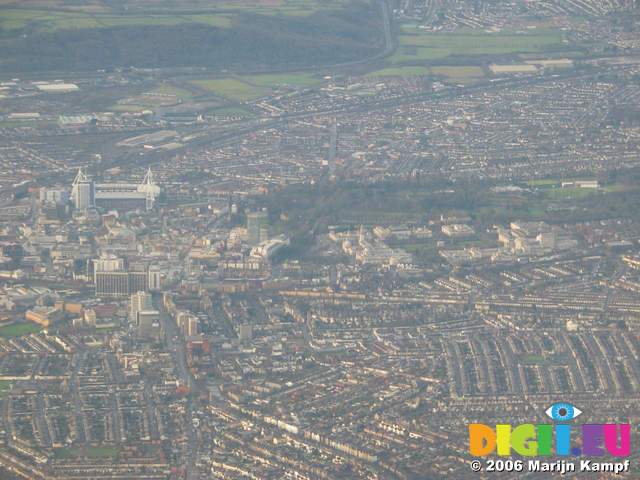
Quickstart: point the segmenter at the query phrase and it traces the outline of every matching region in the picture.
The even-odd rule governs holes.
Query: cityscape
[[[564,401],[583,415],[579,423],[631,425],[631,453],[560,475],[569,478],[640,478],[637,427],[640,417],[640,3],[635,0],[82,0],[8,0],[0,2],[0,479],[79,480],[323,479],[407,480],[556,477],[532,468],[491,470],[470,451],[470,425],[548,424],[550,406]],[[571,457],[549,454],[548,460],[576,460],[589,442],[574,432]],[[624,473],[596,469],[628,459]],[[513,459],[527,459],[514,445]]]

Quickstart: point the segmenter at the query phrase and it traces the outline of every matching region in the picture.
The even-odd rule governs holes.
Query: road
[[[187,386],[189,389],[186,408],[186,426],[188,443],[187,452],[187,458],[185,462],[186,474],[186,480],[195,480],[198,478],[195,464],[197,459],[199,443],[199,435],[191,421],[194,412],[200,410],[200,406],[197,397],[197,387],[187,363],[187,357],[186,346],[184,339],[175,322],[164,308],[161,298],[154,298],[160,312],[160,317],[163,330],[165,334],[165,342],[166,346],[170,351],[175,363],[178,377],[183,385]]]

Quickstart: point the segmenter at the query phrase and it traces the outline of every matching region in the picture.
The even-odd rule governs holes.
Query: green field
[[[291,73],[289,74],[267,74],[259,75],[243,76],[242,80],[250,84],[262,87],[293,86],[294,87],[308,87],[319,84],[322,80],[308,73]]]
[[[389,62],[393,64],[399,64],[407,62],[428,61],[442,59],[448,57],[451,53],[450,49],[443,48],[433,48],[425,47],[405,46],[401,45],[393,55],[389,58]]]
[[[504,54],[544,52],[562,47],[562,36],[559,31],[548,29],[542,29],[533,33],[522,34],[506,33],[493,33],[466,31],[462,33],[437,33],[420,31],[412,27],[404,26],[399,36],[399,47],[396,53],[389,58],[390,62],[395,64],[416,61],[428,61],[440,59],[456,55],[470,56],[481,55],[499,55]]]
[[[226,77],[227,78],[211,79],[195,80],[191,83],[201,88],[218,96],[237,101],[245,101],[254,99],[268,94],[270,90],[264,87],[254,86],[237,79]]]
[[[11,381],[0,380],[0,399],[4,396],[10,391],[11,387]]]
[[[33,323],[16,323],[11,325],[0,327],[0,337],[5,338],[9,338],[18,337],[23,335],[27,335],[32,333],[39,332],[43,327]]]
[[[149,92],[153,94],[174,95],[181,100],[184,101],[191,99],[193,97],[193,93],[186,89],[177,87],[171,84],[167,83],[163,83]]]
[[[209,4],[192,10],[193,13],[182,13],[186,7],[182,6],[180,14],[168,10],[146,14],[141,11],[124,14],[108,11],[90,12],[80,6],[74,9],[66,7],[65,11],[40,9],[0,8],[0,30],[13,31],[28,28],[37,31],[52,31],[68,29],[116,27],[123,26],[145,26],[154,25],[169,26],[190,23],[197,23],[224,28],[231,27],[239,14],[246,13],[274,16],[308,16],[321,11],[340,9],[348,3],[343,0],[285,0],[271,4],[256,2],[234,2]]]
[[[380,77],[403,76],[403,77],[410,76],[425,76],[430,75],[431,72],[429,68],[420,66],[399,66],[397,67],[392,67],[386,68],[372,72],[367,75],[370,77]]]
[[[579,199],[588,197],[594,195],[600,194],[603,192],[598,189],[583,188],[577,187],[570,187],[568,188],[555,188],[545,189],[544,192],[545,197],[552,200],[560,200]]]
[[[213,109],[211,112],[213,115],[226,116],[254,117],[255,115],[251,112],[243,108],[234,106],[230,106],[228,107],[222,107]]]
[[[477,66],[434,66],[430,68],[432,74],[444,76],[450,79],[460,81],[476,79],[484,77],[484,72],[482,68]]]
[[[431,75],[445,77],[450,80],[458,82],[463,82],[477,80],[484,77],[484,73],[481,67],[475,66],[434,66],[430,67],[406,65],[390,67],[374,71],[368,74],[369,77],[387,77],[396,76],[400,77],[419,76],[426,76]]]
[[[546,30],[534,33],[526,34],[483,33],[439,33],[423,32],[412,29],[403,29],[399,39],[401,45],[409,45],[419,47],[446,49],[453,54],[488,54],[541,52],[560,45],[562,41],[561,33],[553,30]]]
[[[84,451],[84,455],[88,458],[101,459],[112,458],[116,457],[119,451],[117,447],[104,446],[102,447],[87,447]],[[63,447],[54,449],[54,457],[57,459],[71,459],[83,457],[83,449],[76,447]]]
[[[111,458],[115,457],[118,453],[118,448],[114,447],[103,447],[87,447],[86,452],[87,457],[92,458]]]
[[[305,73],[292,73],[290,74],[272,74],[250,75],[239,77],[229,77],[206,79],[192,80],[192,84],[206,91],[227,99],[237,101],[245,101],[254,99],[272,93],[273,89],[280,87],[310,87],[318,84],[322,81],[313,75]]]
[[[193,15],[152,15],[132,14],[124,15],[96,14],[81,12],[68,12],[4,8],[0,8],[0,29],[10,31],[28,28],[38,31],[52,31],[70,29],[115,27],[122,26],[140,26],[157,25],[168,26],[189,23],[200,23],[220,27],[230,27],[234,17],[233,13],[229,14],[210,13]]]

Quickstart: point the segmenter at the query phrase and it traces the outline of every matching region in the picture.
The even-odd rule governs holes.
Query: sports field
[[[402,27],[399,36],[399,48],[388,60],[393,64],[423,60],[427,61],[445,58],[452,56],[466,56],[545,52],[559,49],[563,46],[561,33],[557,30],[547,29],[541,29],[526,33],[516,33],[512,32],[504,33],[499,32],[495,33],[465,31],[460,33],[438,33],[422,31],[412,27]]]
[[[40,331],[42,327],[36,324],[32,323],[16,323],[11,325],[0,327],[0,337],[5,338],[11,338],[26,335]]]
[[[235,101],[246,101],[261,97],[272,93],[273,89],[281,87],[310,87],[318,84],[322,81],[319,78],[307,73],[289,73],[287,74],[274,74],[250,75],[239,77],[232,77],[214,78],[193,80],[191,83],[200,88],[215,95]]]
[[[464,82],[482,79],[484,76],[483,68],[476,66],[435,66],[425,67],[427,66],[398,65],[374,71],[368,74],[369,77],[393,77],[428,76],[445,77],[445,79],[458,82]]]

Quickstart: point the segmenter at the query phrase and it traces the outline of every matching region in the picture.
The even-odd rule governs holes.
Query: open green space
[[[549,355],[527,354],[521,355],[521,362],[526,365],[551,366],[559,366],[568,364],[568,359],[565,353],[554,353]]]
[[[30,334],[38,332],[44,328],[34,323],[15,323],[7,326],[0,327],[0,337],[5,338],[12,338]]]
[[[394,64],[419,61],[430,61],[455,56],[497,55],[506,54],[544,52],[563,48],[561,31],[550,29],[542,29],[529,33],[523,34],[508,32],[493,33],[470,31],[451,33],[443,33],[425,32],[412,27],[401,27],[401,32],[399,36],[399,48],[388,60]]]
[[[484,73],[481,67],[469,65],[467,66],[433,66],[429,67],[423,66],[405,65],[403,66],[399,65],[397,66],[389,67],[374,71],[368,74],[369,77],[394,77],[427,76],[431,75],[441,77],[445,77],[446,80],[461,82],[476,80],[480,79],[484,77]]]
[[[428,61],[446,58],[451,54],[450,50],[446,48],[417,47],[413,46],[400,45],[394,54],[390,56],[388,60],[392,64],[399,64],[409,62],[424,61]]]
[[[118,453],[118,447],[102,446],[100,447],[88,447],[86,450],[86,455],[90,458],[111,458],[115,457]]]
[[[4,396],[10,391],[12,382],[4,380],[0,380],[0,399]]]
[[[521,34],[487,33],[483,32],[473,33],[441,33],[423,32],[413,29],[403,29],[399,37],[400,45],[409,45],[419,47],[446,49],[453,55],[466,55],[540,52],[556,48],[562,44],[562,36],[560,32],[548,29],[534,33]]]
[[[213,13],[186,15],[165,14],[157,15],[134,14],[120,15],[87,13],[81,11],[73,12],[30,9],[0,8],[0,29],[9,31],[27,29],[33,32],[51,32],[59,30],[88,28],[93,29],[110,27],[159,25],[164,26],[192,23],[198,23],[220,27],[231,27],[233,18],[232,14]]]
[[[545,189],[544,192],[545,197],[554,200],[564,200],[584,198],[595,195],[603,194],[602,190],[597,189],[574,187],[568,187],[566,188],[555,188]]]
[[[483,226],[504,225],[515,220],[539,220],[555,223],[566,223],[567,211],[571,211],[571,217],[575,222],[592,221],[608,218],[640,218],[637,206],[640,202],[640,169],[606,180],[604,189],[545,188],[508,194],[493,192],[491,183],[472,185],[466,181],[451,182],[442,178],[422,179],[418,182],[390,181],[372,185],[366,185],[344,181],[333,184],[303,185],[291,185],[268,196],[266,202],[273,224],[292,239],[291,252],[304,256],[305,249],[316,235],[327,232],[330,226],[351,229],[364,225],[396,225],[411,222],[421,222],[444,215],[469,216],[473,222]],[[409,242],[398,246],[427,258],[433,255],[434,245],[428,240],[424,242]],[[471,243],[482,246],[486,239],[481,235]]]
[[[244,76],[241,79],[246,82],[257,86],[266,87],[291,86],[294,87],[308,87],[319,84],[322,80],[312,74],[306,73],[290,73],[286,74],[268,74]]]
[[[231,27],[239,15],[246,13],[274,16],[309,16],[317,12],[341,9],[350,2],[343,0],[286,0],[279,2],[262,3],[257,1],[243,2],[220,2],[195,9],[192,13],[182,11],[176,12],[169,10],[165,12],[155,10],[151,13],[136,12],[132,13],[111,12],[107,11],[97,12],[90,12],[80,6],[76,9],[66,6],[65,10],[33,9],[26,9],[11,7],[0,7],[0,30],[11,31],[26,29],[49,32],[68,29],[97,28],[129,26],[172,25],[195,23],[224,28]],[[181,11],[189,7],[185,6]]]
[[[80,448],[60,447],[62,448],[56,448],[53,450],[54,458],[59,460],[77,458],[80,456]]]
[[[249,84],[234,78],[227,77],[227,78],[195,80],[192,83],[197,86],[216,95],[230,99],[230,100],[243,101],[254,99],[270,93],[270,89]]]
[[[382,22],[380,9],[369,0],[266,0],[262,2],[229,2],[203,5],[203,9],[191,9],[195,5],[186,5],[182,11],[172,11],[169,5],[158,5],[152,10],[145,12],[135,7],[123,11],[120,2],[110,2],[99,12],[84,11],[81,5],[75,10],[0,8],[0,61],[4,72],[41,71],[76,71],[136,66],[143,68],[194,66],[242,71],[268,71],[280,68],[304,68],[360,59],[378,52],[382,47]],[[311,85],[317,80],[301,74],[288,77],[256,79],[257,82],[300,85]],[[253,93],[243,91],[229,94],[241,97],[252,97]]]
[[[117,447],[107,446],[91,446],[84,449],[84,454],[87,458],[100,459],[112,458],[116,457],[119,451]],[[63,447],[54,449],[54,457],[57,459],[71,459],[83,457],[83,449],[79,447]]]
[[[302,88],[309,87],[319,84],[322,80],[312,74],[306,73],[294,73],[283,74],[268,74],[246,75],[238,77],[230,77],[214,78],[193,80],[191,84],[215,95],[236,101],[244,101],[253,99],[270,94],[275,89],[282,87]]]
[[[211,110],[211,114],[215,115],[226,116],[254,117],[255,115],[250,111],[240,107],[232,106],[222,107]]]
[[[372,72],[367,75],[370,77],[386,77],[397,76],[401,77],[416,76],[425,76],[430,75],[431,72],[429,68],[421,66],[399,66],[397,67],[391,67],[382,69]]]
[[[434,75],[440,75],[455,80],[464,81],[470,79],[475,79],[484,77],[484,72],[482,68],[477,66],[433,66],[429,68]]]

